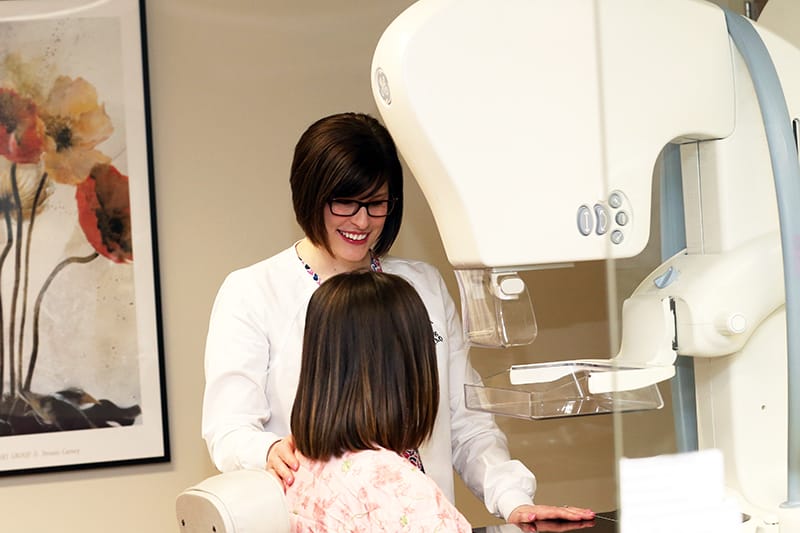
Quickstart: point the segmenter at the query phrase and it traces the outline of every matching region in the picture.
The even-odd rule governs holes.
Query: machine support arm
[[[782,506],[789,507],[800,507],[800,308],[800,287],[797,282],[800,275],[800,221],[796,208],[800,203],[800,169],[797,150],[791,128],[792,124],[778,75],[766,47],[753,26],[742,17],[726,9],[725,16],[729,34],[744,60],[751,76],[762,113],[773,171],[778,205],[783,261],[784,282],[786,295],[787,348],[788,364],[788,474],[787,500]]]

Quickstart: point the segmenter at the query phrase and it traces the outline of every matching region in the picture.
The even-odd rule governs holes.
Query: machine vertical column
[[[800,507],[800,315],[800,286],[797,282],[800,277],[800,219],[797,214],[797,208],[800,204],[800,166],[790,118],[783,91],[773,63],[765,45],[756,31],[744,18],[726,9],[725,16],[730,36],[743,57],[753,82],[764,122],[775,183],[779,215],[784,274],[787,331],[788,445],[787,500],[782,507]]]

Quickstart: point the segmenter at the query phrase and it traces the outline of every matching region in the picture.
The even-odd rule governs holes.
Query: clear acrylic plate
[[[656,383],[632,390],[598,393],[591,393],[589,389],[589,378],[593,373],[613,371],[617,372],[627,370],[610,364],[575,362],[563,362],[514,366],[514,372],[537,373],[547,380],[530,383],[512,383],[512,368],[485,378],[482,383],[465,384],[465,401],[468,409],[489,412],[494,414],[527,419],[541,419],[578,416],[659,409],[665,404]],[[634,367],[629,370],[640,370]]]

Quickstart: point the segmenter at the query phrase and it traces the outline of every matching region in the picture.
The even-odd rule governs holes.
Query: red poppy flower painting
[[[72,264],[86,264],[101,256],[117,263],[128,263],[133,261],[128,179],[109,163],[110,158],[95,148],[114,131],[110,119],[97,99],[96,90],[87,80],[60,75],[56,78],[45,99],[41,103],[12,89],[0,88],[0,155],[5,161],[0,206],[6,227],[6,244],[0,259],[0,274],[13,257],[14,284],[10,286],[10,311],[0,313],[0,321],[9,320],[3,327],[3,355],[0,386],[0,436],[36,432],[105,427],[109,424],[134,424],[139,413],[138,406],[122,408],[107,400],[104,412],[110,419],[97,416],[99,403],[88,392],[74,386],[44,394],[32,389],[36,366],[40,361],[41,310],[56,275]],[[57,263],[43,283],[33,306],[30,352],[26,353],[24,340],[27,309],[32,262],[37,259],[30,254],[37,213],[45,208],[53,188],[60,185],[74,188],[78,223],[93,251],[81,257],[68,257]],[[19,58],[6,56],[6,61],[20,65]],[[37,169],[31,174],[30,165]]]
[[[23,97],[10,89],[0,88],[0,154],[8,160],[17,163],[36,163],[41,156],[45,137],[44,132],[44,124],[38,114],[35,103],[31,100]]]
[[[80,224],[88,241],[98,253],[113,261],[120,263],[133,261],[131,234],[129,190],[127,176],[121,175],[117,169],[109,165],[96,165],[87,178],[76,187],[76,196]]]
[[[166,458],[159,333],[150,188],[149,140],[146,123],[144,86],[132,82],[144,79],[141,42],[128,40],[141,30],[139,0],[111,0],[42,17],[38,4],[13,0],[0,3],[0,451],[0,474],[127,460]],[[137,216],[131,209],[134,197],[145,211]],[[133,262],[141,250],[146,264]],[[143,454],[133,442],[149,446]],[[67,457],[59,449],[79,450]],[[40,441],[23,437],[40,434]]]

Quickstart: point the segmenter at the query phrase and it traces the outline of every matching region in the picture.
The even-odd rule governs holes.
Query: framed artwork
[[[0,2],[0,475],[5,475],[169,460],[160,310],[152,162],[149,121],[143,0],[7,0]]]

